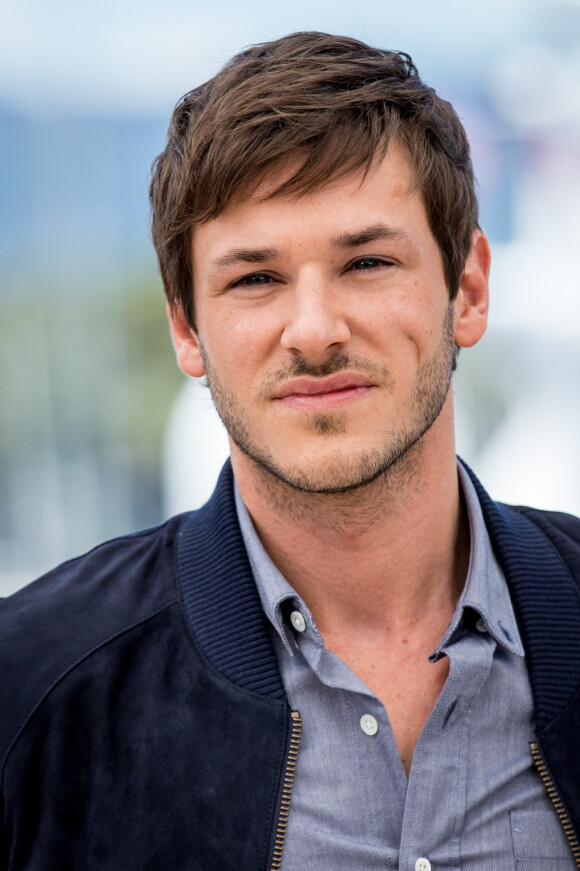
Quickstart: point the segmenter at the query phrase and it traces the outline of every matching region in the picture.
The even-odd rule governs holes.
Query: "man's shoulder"
[[[580,518],[564,512],[545,510],[522,505],[508,505],[501,502],[494,501],[486,491],[477,477],[462,459],[462,465],[469,476],[475,488],[494,547],[507,555],[513,552],[517,556],[522,556],[522,549],[530,557],[544,559],[551,553],[554,557],[558,554],[570,568],[577,572],[580,580]]]
[[[26,622],[46,618],[47,609],[57,616],[65,609],[84,603],[84,608],[78,608],[77,617],[96,615],[89,605],[101,604],[99,608],[121,616],[129,605],[146,612],[168,587],[173,587],[173,555],[175,539],[187,515],[180,515],[160,525],[117,537],[99,544],[87,552],[61,564],[0,602],[0,624],[5,631],[7,624],[18,614],[18,626],[23,628]]]
[[[570,544],[575,543],[580,547],[580,517],[564,512],[549,510],[543,510],[527,506],[518,505],[514,506],[509,506],[512,510],[527,516],[548,534],[557,534],[566,536],[570,540]]]
[[[87,553],[64,563],[22,589],[0,602],[0,694],[3,699],[0,708],[9,713],[0,729],[0,737],[6,737],[53,685],[85,658],[115,639],[179,601],[179,594],[175,566],[175,543],[187,515],[181,515],[159,526],[113,539],[97,546]]]
[[[546,536],[557,551],[580,586],[580,518],[567,513],[540,509],[519,505],[507,507],[513,512],[528,519]]]

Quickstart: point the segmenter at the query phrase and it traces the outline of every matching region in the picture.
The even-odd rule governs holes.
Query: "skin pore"
[[[451,381],[456,346],[475,345],[486,328],[489,249],[483,233],[476,231],[457,298],[450,303],[441,260],[404,150],[394,144],[381,163],[363,178],[362,172],[342,177],[304,196],[267,198],[267,181],[249,199],[234,201],[219,217],[195,229],[193,243],[196,331],[177,310],[169,314],[179,365],[189,375],[208,378],[215,404],[230,434],[232,464],[240,491],[267,553],[310,608],[327,647],[341,657],[385,704],[405,770],[408,774],[414,746],[447,677],[448,658],[430,664],[428,657],[444,634],[465,581],[469,558],[469,529],[458,488]]]

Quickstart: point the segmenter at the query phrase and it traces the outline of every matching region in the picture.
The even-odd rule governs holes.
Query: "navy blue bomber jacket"
[[[0,738],[1,786],[0,871],[264,871],[279,868],[300,732],[300,716],[288,706],[269,633],[238,526],[228,462],[210,502],[199,511],[179,516],[158,527],[111,541],[62,566],[0,604]],[[567,515],[509,508],[493,502],[475,481],[492,542],[509,585],[526,655],[534,698],[537,740],[530,750],[580,868],[580,573],[580,521]]]

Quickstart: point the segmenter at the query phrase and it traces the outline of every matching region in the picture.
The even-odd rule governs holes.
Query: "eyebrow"
[[[230,250],[212,261],[211,266],[211,271],[214,272],[242,263],[254,264],[267,262],[279,258],[281,253],[278,250],[270,248],[256,249],[242,248]]]
[[[388,227],[384,225],[376,225],[351,233],[343,233],[331,240],[331,246],[344,249],[354,248],[380,240],[395,241],[403,241],[412,242],[411,236],[405,231],[401,229]]]

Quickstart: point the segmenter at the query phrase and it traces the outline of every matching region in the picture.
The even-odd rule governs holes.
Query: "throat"
[[[385,471],[378,471],[370,458],[358,469],[356,475],[346,473],[344,468],[334,468],[332,457],[323,466],[317,483],[312,480],[307,484],[296,475],[275,475],[270,469],[248,458],[242,461],[242,467],[252,466],[249,474],[242,477],[248,484],[243,497],[253,517],[268,513],[269,525],[273,520],[281,527],[298,527],[306,535],[311,535],[318,540],[322,532],[331,538],[338,535],[354,543],[361,536],[380,524],[399,517],[408,509],[412,493],[415,500],[422,492],[419,458],[421,451],[418,445],[417,449],[395,463]]]

